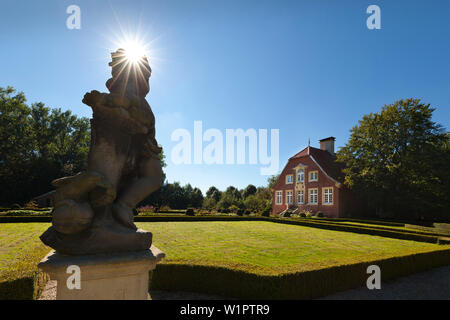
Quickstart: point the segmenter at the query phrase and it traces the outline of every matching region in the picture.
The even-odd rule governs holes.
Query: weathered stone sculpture
[[[162,170],[159,156],[161,149],[155,140],[155,118],[145,97],[149,91],[149,79],[151,75],[151,69],[145,56],[136,63],[128,59],[124,48],[112,53],[112,78],[105,82],[110,94],[92,91],[84,96],[83,102],[93,108],[93,119],[91,119],[91,143],[87,171],[74,176],[57,179],[51,183],[56,187],[52,226],[41,236],[41,240],[61,254],[78,255],[146,250],[151,246],[152,236],[150,232],[137,229],[133,221],[133,210],[138,203],[161,186],[162,180]]]

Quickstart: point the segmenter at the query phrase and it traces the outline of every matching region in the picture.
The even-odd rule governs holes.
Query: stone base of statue
[[[149,283],[149,271],[153,270],[156,266],[166,255],[156,247],[152,246],[151,248],[143,251],[109,254],[103,254],[79,256],[70,256],[62,255],[52,251],[40,262],[38,266],[41,270],[49,275],[51,279],[57,281],[57,287],[56,300],[145,300],[149,299],[148,291]]]

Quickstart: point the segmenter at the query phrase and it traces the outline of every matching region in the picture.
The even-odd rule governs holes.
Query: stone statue
[[[101,93],[95,90],[85,94],[83,102],[93,109],[93,119],[91,119],[91,144],[89,154],[87,171],[70,177],[64,177],[51,182],[57,188],[53,198],[54,208],[52,226],[41,235],[41,240],[61,254],[76,255],[123,252],[145,250],[151,247],[152,233],[136,228],[133,219],[135,206],[147,196],[161,187],[163,177],[160,159],[161,148],[155,138],[155,119],[151,109],[145,98],[149,90],[149,79],[151,75],[151,69],[145,56],[135,63],[127,58],[126,50],[119,49],[111,54],[113,60],[109,64],[112,68],[112,77],[105,83],[110,93]]]

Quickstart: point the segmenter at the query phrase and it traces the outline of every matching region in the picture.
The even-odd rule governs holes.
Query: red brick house
[[[343,185],[339,178],[342,169],[342,165],[337,163],[334,151],[334,137],[331,137],[320,140],[320,149],[309,146],[290,158],[272,189],[273,193],[272,204],[272,214],[281,214],[289,208],[296,207],[298,212],[305,210],[311,211],[315,213],[320,211],[327,217],[340,217],[347,216],[361,209],[360,203],[351,191]]]

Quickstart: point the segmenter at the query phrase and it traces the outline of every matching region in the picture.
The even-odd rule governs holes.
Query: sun
[[[136,41],[133,41],[129,40],[124,42],[119,46],[125,50],[125,58],[130,62],[134,64],[135,64],[142,60],[146,55],[146,53],[145,46]]]

